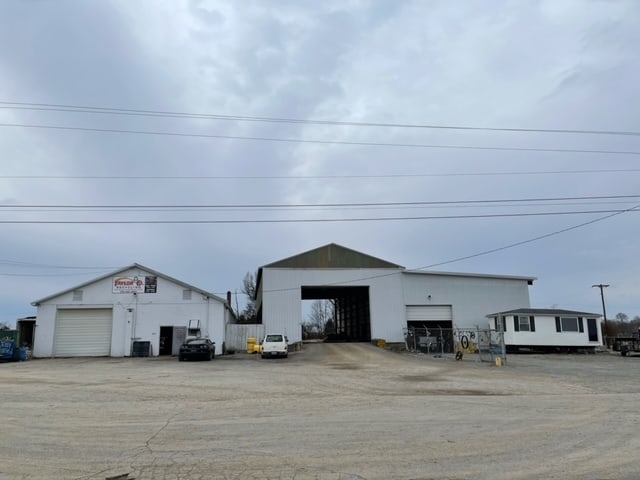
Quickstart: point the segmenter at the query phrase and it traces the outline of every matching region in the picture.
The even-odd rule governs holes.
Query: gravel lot
[[[211,362],[178,362],[176,358],[126,359],[72,359],[38,360],[0,365],[2,424],[0,432],[0,479],[100,479],[129,473],[129,479],[469,479],[640,479],[640,357],[625,358],[606,353],[594,355],[512,355],[503,369],[467,357],[459,362],[422,355],[394,353],[363,344],[312,344],[282,360],[265,360],[244,353],[217,358]]]

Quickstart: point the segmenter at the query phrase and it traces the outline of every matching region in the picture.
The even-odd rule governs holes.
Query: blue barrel
[[[22,361],[26,361],[27,359],[27,348],[23,347],[22,346],[19,350],[19,360]]]

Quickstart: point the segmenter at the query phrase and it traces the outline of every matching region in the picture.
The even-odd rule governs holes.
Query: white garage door
[[[449,304],[445,306],[407,306],[407,321],[452,321],[452,308]]]
[[[57,314],[54,338],[54,357],[93,356],[109,356],[111,352],[112,309],[85,309],[77,310],[58,310]]]

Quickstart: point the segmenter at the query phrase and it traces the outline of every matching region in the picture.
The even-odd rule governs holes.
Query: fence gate
[[[265,326],[262,324],[227,324],[225,330],[225,349],[234,349],[238,351],[247,350],[247,342],[248,338],[254,338],[261,340],[265,334]]]

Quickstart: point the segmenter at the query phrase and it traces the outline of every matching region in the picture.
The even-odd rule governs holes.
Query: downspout
[[[207,303],[206,312],[207,332],[209,339],[211,339],[211,335],[210,314],[210,297],[205,295],[205,299]]]
[[[135,301],[135,306],[133,312],[132,319],[131,342],[131,351],[130,353],[132,356],[133,352],[133,344],[137,337],[136,336],[137,317],[138,307],[138,297],[136,292],[133,292],[134,297]]]

